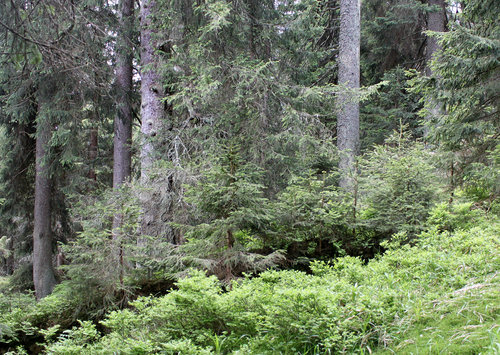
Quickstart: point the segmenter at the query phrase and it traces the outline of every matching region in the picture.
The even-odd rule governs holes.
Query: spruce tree
[[[428,12],[427,19],[427,30],[440,33],[445,31],[446,19],[446,12],[444,0],[429,0],[430,11]],[[429,35],[431,36],[427,36],[426,47],[426,54],[425,58],[426,60],[425,73],[428,77],[432,75],[431,61],[439,59],[435,57],[439,50],[439,44],[435,36]],[[427,104],[428,110],[428,114],[427,118],[428,120],[440,115],[443,114],[443,108],[431,97],[427,98],[430,100]],[[426,128],[426,132],[425,136],[429,135]]]
[[[434,32],[444,32],[446,27],[446,17],[445,0],[429,0],[429,4],[430,8],[427,17],[427,30]],[[438,52],[439,48],[439,44],[435,36],[428,36],[426,46],[426,64],[425,71],[426,75],[431,75],[432,70],[430,65],[434,55]]]
[[[76,169],[78,160],[85,161],[85,153],[81,148],[82,136],[79,134],[90,108],[95,106],[88,101],[101,96],[107,82],[97,82],[107,77],[103,47],[102,12],[107,11],[98,3],[87,3],[84,7],[69,1],[48,1],[43,3],[27,1],[2,3],[0,20],[4,33],[2,44],[2,60],[5,64],[7,78],[22,78],[2,87],[6,94],[2,100],[7,126],[16,126],[17,99],[28,100],[33,107],[30,126],[36,127],[36,168],[33,160],[27,169],[37,170],[30,183],[35,186],[34,214],[28,215],[33,221],[33,278],[37,298],[41,298],[50,293],[55,283],[55,278],[52,263],[55,240],[64,241],[71,236],[65,193],[72,188],[71,179],[83,175]],[[31,91],[26,91],[20,96],[23,87],[29,87]]]
[[[456,13],[454,21],[449,23],[449,32],[431,34],[441,46],[437,59],[430,63],[431,75],[420,87],[423,91],[446,109],[446,113],[433,117],[428,123],[430,140],[453,154],[453,161],[450,166],[457,184],[482,184],[475,171],[478,167],[484,171],[489,171],[488,166],[492,166],[500,132],[500,101],[498,93],[500,88],[500,58],[500,26],[498,20],[500,5],[497,1],[486,1],[473,0],[455,3],[461,9]],[[425,110],[431,111],[433,107],[428,105]],[[495,188],[486,194],[495,193]],[[498,173],[493,178],[498,180]]]
[[[161,217],[163,213],[162,208],[154,198],[155,193],[150,189],[154,188],[153,169],[160,153],[158,148],[160,139],[159,133],[163,132],[163,128],[170,124],[165,121],[167,117],[163,100],[165,99],[164,83],[160,72],[161,57],[160,52],[169,52],[171,44],[166,42],[162,48],[160,39],[161,35],[158,30],[158,25],[155,14],[159,11],[157,0],[142,0],[140,6],[140,27],[141,47],[140,51],[141,59],[140,63],[141,67],[141,150],[140,154],[141,168],[141,184],[145,189],[142,195],[143,215],[141,231],[143,235],[156,236],[166,234],[166,238],[173,242],[174,238],[172,232],[163,222]],[[170,33],[170,28],[165,32]]]

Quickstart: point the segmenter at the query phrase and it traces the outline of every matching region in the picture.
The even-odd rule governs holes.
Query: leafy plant
[[[27,319],[26,315],[33,311],[35,307],[35,299],[33,295],[29,294],[23,294],[17,293],[8,295],[0,291],[0,342],[5,343],[15,343],[21,341],[26,336],[32,335],[36,331],[36,327]]]
[[[484,211],[481,210],[474,207],[472,202],[456,202],[452,204],[444,202],[439,204],[432,209],[428,220],[429,225],[434,226],[443,231],[445,230],[452,231],[458,229],[462,229],[467,230],[475,226],[480,222],[484,221],[486,217]]]

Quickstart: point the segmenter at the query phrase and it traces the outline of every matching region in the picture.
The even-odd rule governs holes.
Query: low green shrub
[[[332,263],[316,262],[311,267],[314,275],[296,271],[267,271],[256,277],[235,281],[225,290],[215,277],[195,271],[177,283],[177,289],[160,298],[144,297],[132,303],[130,309],[110,312],[102,324],[107,330],[104,334],[95,333],[95,325],[85,324],[61,335],[57,341],[48,347],[48,352],[53,354],[90,353],[120,353],[134,354],[165,353],[169,354],[186,353],[282,354],[295,353],[364,353],[376,351],[414,349],[410,352],[426,351],[425,343],[415,340],[410,344],[411,337],[427,338],[432,333],[436,349],[450,353],[474,353],[495,345],[493,338],[499,318],[498,293],[500,258],[498,237],[500,228],[498,222],[463,230],[441,232],[434,228],[422,234],[414,246],[393,247],[383,255],[365,264],[359,258],[347,257],[339,258]],[[468,336],[478,341],[477,345],[472,346],[453,338],[455,334],[463,340]],[[428,331],[429,327],[437,329],[435,333]],[[436,343],[440,335],[444,342]],[[88,335],[83,342],[83,333]]]
[[[486,215],[484,211],[474,207],[473,202],[456,202],[451,204],[444,202],[437,205],[431,210],[427,223],[431,226],[435,227],[442,231],[446,230],[451,231],[458,229],[469,229],[481,223],[484,224],[486,219]]]
[[[17,343],[23,340],[23,337],[33,335],[36,331],[36,327],[34,327],[26,316],[26,314],[30,314],[36,308],[36,303],[34,295],[30,294],[23,294],[19,293],[11,294],[0,293],[0,343]]]
[[[62,330],[69,328],[76,323],[78,318],[82,319],[95,318],[103,313],[102,304],[96,305],[88,304],[86,296],[78,293],[78,289],[74,289],[72,283],[66,281],[56,286],[52,294],[37,302],[33,294],[16,292],[0,293],[0,344],[6,344],[8,349],[20,345],[34,345],[48,335],[51,328],[53,337]]]

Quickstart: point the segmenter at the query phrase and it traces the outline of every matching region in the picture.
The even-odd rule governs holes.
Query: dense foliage
[[[311,266],[312,274],[296,271],[267,271],[254,278],[246,278],[233,282],[230,288],[223,288],[216,277],[192,270],[190,277],[177,281],[175,290],[162,297],[142,297],[131,303],[131,308],[109,313],[98,328],[91,322],[83,322],[61,333],[58,325],[47,330],[41,330],[36,326],[44,316],[55,322],[53,308],[60,312],[72,307],[66,297],[71,285],[63,283],[55,293],[35,306],[29,295],[3,299],[2,308],[12,310],[2,314],[5,337],[14,343],[21,336],[37,333],[44,334],[48,353],[58,354],[101,353],[270,353],[323,353],[328,350],[336,353],[381,352],[385,349],[407,354],[423,345],[427,351],[453,353],[473,353],[489,349],[493,354],[500,344],[497,324],[500,314],[498,306],[498,269],[499,265],[498,220],[485,217],[484,213],[474,213],[475,225],[459,223],[472,219],[465,206],[458,205],[446,212],[440,206],[433,210],[428,231],[421,233],[415,245],[401,247],[399,239],[392,242],[384,255],[365,264],[357,257],[340,257],[331,262],[314,262]]]
[[[178,354],[223,353],[282,354],[357,353],[494,353],[500,351],[498,295],[500,186],[499,101],[500,77],[500,2],[493,0],[363,0],[360,23],[349,24],[361,33],[360,55],[351,58],[360,69],[360,88],[345,82],[341,34],[345,33],[347,5],[360,4],[355,0],[143,0],[139,1],[13,0],[0,3],[0,353],[165,353]],[[352,117],[360,117],[359,130],[351,137],[354,149],[346,149],[342,142],[349,122],[343,106],[352,108]]]

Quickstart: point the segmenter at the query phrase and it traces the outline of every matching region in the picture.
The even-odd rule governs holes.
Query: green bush
[[[58,333],[58,329],[65,329],[77,322],[77,318],[85,318],[94,317],[96,309],[91,307],[85,302],[87,295],[82,295],[77,289],[73,288],[74,284],[67,282],[57,285],[52,294],[37,302],[33,294],[13,292],[9,293],[0,293],[0,343],[15,345],[20,344],[25,345],[34,343],[45,337],[48,329],[53,328],[53,333]],[[101,307],[98,311],[102,312]]]
[[[434,207],[431,211],[428,220],[428,225],[433,226],[442,231],[448,230],[449,231],[453,231],[457,229],[462,229],[467,230],[475,226],[482,222],[484,224],[485,218],[486,220],[485,212],[479,209],[475,208],[472,202],[460,202],[451,204],[444,202]]]
[[[19,293],[7,294],[0,292],[0,343],[16,343],[23,339],[23,337],[32,335],[35,333],[36,329],[25,315],[32,313],[35,308],[36,301],[34,295],[30,294],[23,294]]]

